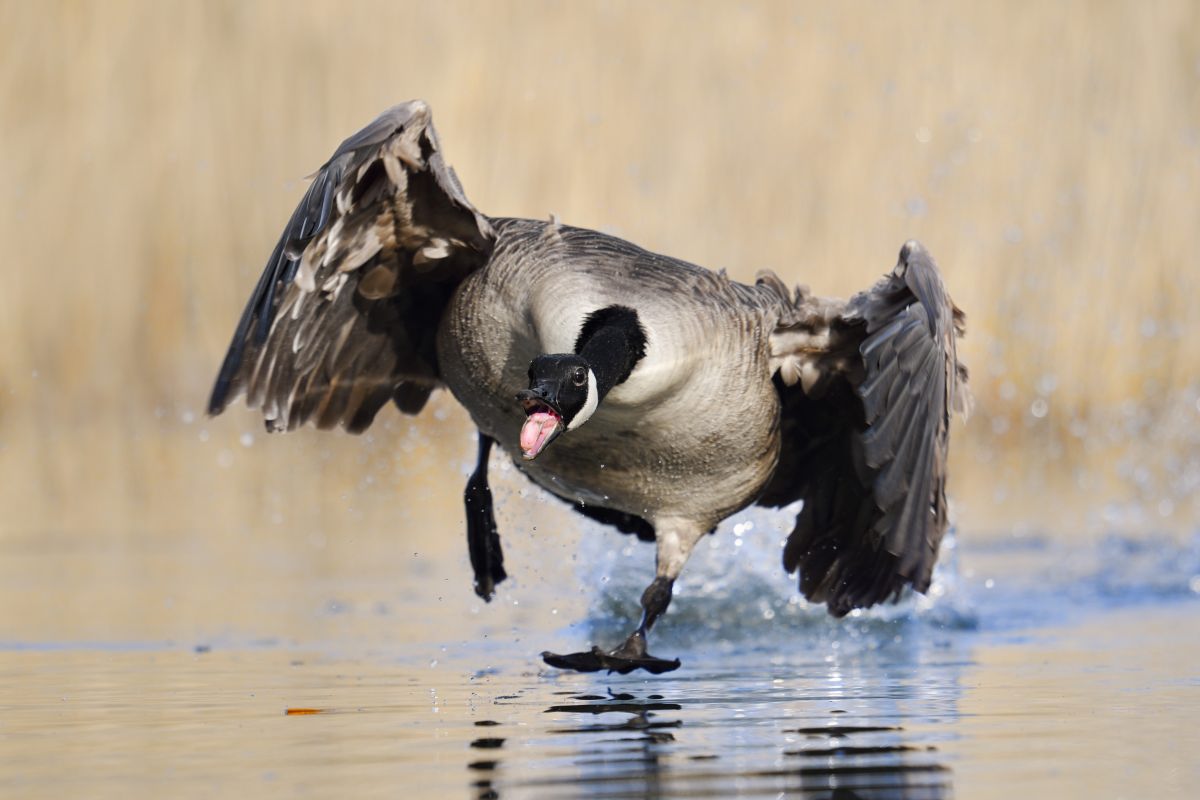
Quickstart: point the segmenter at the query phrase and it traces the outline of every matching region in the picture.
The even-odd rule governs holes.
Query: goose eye
[[[586,372],[583,368],[577,367],[572,374],[572,381],[575,386],[583,386],[586,382]]]

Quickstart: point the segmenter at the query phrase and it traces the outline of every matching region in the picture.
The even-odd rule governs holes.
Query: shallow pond
[[[397,554],[388,537],[321,546],[322,559],[301,558],[278,541],[246,539],[219,549],[194,536],[113,544],[35,535],[6,542],[0,588],[5,636],[0,645],[0,794],[7,796],[703,797],[924,798],[961,797],[1195,797],[1200,787],[1200,540],[1107,541],[1067,546],[1036,538],[964,537],[948,550],[932,595],[837,622],[794,598],[791,580],[778,572],[771,521],[730,526],[700,548],[650,649],[683,660],[680,671],[657,677],[565,674],[541,666],[537,652],[619,640],[651,562],[651,549],[593,529],[541,554],[541,565],[504,586],[491,606],[473,599],[461,554]],[[509,562],[528,565],[539,556],[538,544],[513,542]]]

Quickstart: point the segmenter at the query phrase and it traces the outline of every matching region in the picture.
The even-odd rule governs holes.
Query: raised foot
[[[485,601],[490,602],[494,593],[495,585],[505,580],[507,576],[503,563],[503,552],[494,517],[492,496],[485,477],[476,472],[469,480],[464,494],[469,554],[474,574],[474,592]]]
[[[546,651],[541,654],[545,663],[553,667],[583,672],[593,672],[604,670],[621,674],[627,674],[638,669],[643,669],[653,674],[660,674],[678,669],[682,665],[679,659],[666,660],[647,655],[617,655],[621,650],[608,653],[595,646],[590,651],[561,655]]]

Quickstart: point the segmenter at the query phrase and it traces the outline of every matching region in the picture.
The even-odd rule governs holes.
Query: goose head
[[[526,418],[520,433],[520,446],[525,459],[532,460],[563,432],[576,429],[590,418],[599,404],[600,396],[596,375],[588,361],[578,354],[550,354],[536,357],[529,367],[529,388],[518,392],[515,397],[525,410]]]
[[[529,369],[529,387],[517,393],[516,398],[527,415],[520,434],[520,446],[525,460],[532,460],[562,433],[577,429],[590,418],[609,391],[626,380],[646,353],[647,337],[636,311],[628,306],[612,305],[595,310],[585,317],[576,341],[576,353],[539,355],[531,363]]]

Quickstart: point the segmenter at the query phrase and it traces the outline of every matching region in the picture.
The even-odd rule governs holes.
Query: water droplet
[[[927,127],[922,126],[916,129],[915,134],[916,141],[923,144],[930,143],[932,136],[932,131]]]
[[[1038,419],[1044,418],[1048,412],[1048,403],[1043,398],[1037,398],[1031,404],[1030,411],[1033,416]]]
[[[253,446],[254,438],[252,434],[248,432],[246,432],[241,435],[239,440],[242,446],[247,448]]]
[[[429,664],[430,669],[431,668],[435,668],[438,664],[438,660],[436,659],[432,659]],[[435,707],[435,712],[436,710],[436,705]]]
[[[990,578],[985,581],[985,588],[990,589],[994,588],[995,584],[995,580]]]
[[[1038,378],[1036,385],[1037,390],[1039,394],[1048,396],[1054,392],[1057,387],[1058,380],[1056,375],[1048,373]]]

